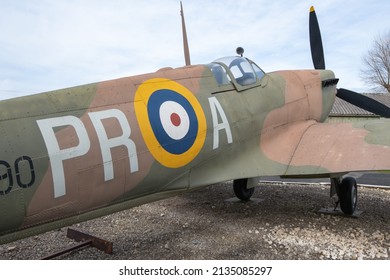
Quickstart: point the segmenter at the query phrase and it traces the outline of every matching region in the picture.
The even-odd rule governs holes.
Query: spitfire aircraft
[[[266,73],[253,61],[244,57],[242,48],[237,49],[239,55],[220,58],[208,64],[191,65],[185,31],[184,18],[182,13],[186,66],[178,68],[164,68],[152,73],[128,77],[0,101],[0,129],[1,133],[0,160],[0,244],[105,215],[223,181],[233,180],[234,193],[242,200],[250,200],[258,177],[274,175],[289,177],[330,177],[332,194],[337,194],[342,212],[353,215],[357,202],[357,185],[355,179],[344,176],[351,171],[390,170],[390,121],[383,119],[358,123],[325,123],[336,96],[384,117],[389,117],[389,109],[355,92],[337,88],[338,80],[332,71],[326,70],[320,32],[315,11],[311,8],[309,20],[311,49],[315,69]]]

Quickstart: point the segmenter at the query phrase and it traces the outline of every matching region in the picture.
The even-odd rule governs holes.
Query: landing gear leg
[[[248,188],[247,187],[248,183],[248,179],[246,178],[242,179],[237,179],[233,181],[233,187],[235,195],[241,200],[245,201],[249,201],[254,192],[254,187]]]
[[[339,199],[337,203],[337,204],[340,203],[340,207],[343,213],[347,215],[353,215],[356,209],[357,203],[357,185],[356,180],[352,177],[346,177],[341,180],[337,178],[332,178],[332,189],[334,186]]]

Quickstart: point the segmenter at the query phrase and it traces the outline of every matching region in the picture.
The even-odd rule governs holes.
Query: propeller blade
[[[390,118],[390,108],[383,104],[373,99],[361,94],[346,89],[340,88],[337,92],[336,96],[354,105],[367,111],[385,118]],[[325,62],[321,34],[317,18],[313,5],[310,9],[309,21],[309,25],[310,45],[313,63],[315,69],[320,70],[325,70]]]
[[[320,30],[316,14],[313,5],[310,9],[309,22],[309,27],[310,45],[313,63],[315,69],[319,69],[321,70],[325,69],[325,64],[323,48]]]
[[[375,114],[381,116],[381,117],[390,118],[390,108],[383,104],[373,99],[358,93],[346,89],[340,88],[341,89],[337,89],[337,93],[336,96],[358,107]]]

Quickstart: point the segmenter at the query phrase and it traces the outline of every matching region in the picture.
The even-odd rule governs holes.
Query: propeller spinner
[[[375,114],[386,118],[390,118],[390,108],[379,102],[373,99],[366,96],[350,90],[341,88],[337,90],[336,96],[358,107]],[[325,70],[325,62],[322,42],[320,30],[317,17],[313,5],[310,9],[309,22],[309,28],[310,44],[313,63],[315,69],[321,70]]]

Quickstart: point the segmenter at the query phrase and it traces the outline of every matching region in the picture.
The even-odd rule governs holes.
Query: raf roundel
[[[143,138],[149,150],[157,161],[166,167],[175,168],[181,167],[189,163],[197,156],[203,146],[205,140],[207,127],[204,113],[200,104],[193,94],[187,88],[176,82],[168,79],[157,78],[146,81],[139,86],[136,93],[135,111]]]

